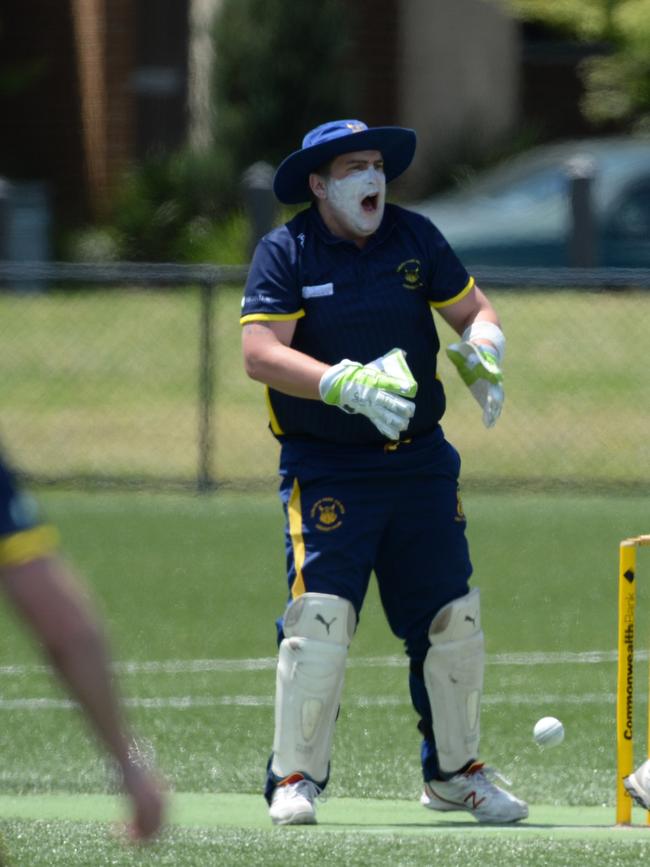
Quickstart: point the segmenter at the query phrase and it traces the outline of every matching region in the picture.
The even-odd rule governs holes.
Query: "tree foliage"
[[[297,148],[305,132],[328,119],[348,116],[353,96],[349,78],[349,4],[341,0],[225,0],[214,26],[215,61],[214,68],[214,131],[216,144],[234,156],[240,170],[254,162],[265,159],[275,165],[289,152]]]
[[[650,0],[563,0],[559,2],[544,0],[504,0],[520,18],[541,22],[583,40],[606,42],[610,47],[610,52],[604,55],[595,55],[582,62],[581,72],[585,86],[585,96],[581,108],[592,122],[625,121],[632,127],[650,129]]]

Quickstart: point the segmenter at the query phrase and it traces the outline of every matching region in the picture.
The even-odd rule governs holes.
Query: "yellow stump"
[[[617,767],[616,820],[617,824],[630,824],[632,812],[632,800],[623,786],[623,779],[634,770],[633,731],[634,689],[634,662],[636,595],[636,553],[638,546],[650,546],[650,534],[622,540],[619,547],[618,603],[618,660],[617,683]],[[650,710],[648,716],[648,735],[647,748],[650,752]],[[650,825],[650,811],[647,821]]]

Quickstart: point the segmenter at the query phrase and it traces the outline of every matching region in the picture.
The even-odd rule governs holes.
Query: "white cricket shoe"
[[[469,812],[479,823],[509,823],[518,821],[528,816],[528,805],[493,783],[490,778],[499,775],[491,769],[486,768],[482,763],[475,762],[465,772],[457,774],[448,781],[433,780],[425,784],[420,801],[422,805],[430,809],[444,812],[463,810]]]
[[[637,804],[647,810],[650,810],[650,760],[647,760],[631,774],[623,779],[623,784],[626,790]]]
[[[320,791],[316,784],[298,774],[294,774],[285,782],[275,788],[269,810],[269,814],[273,823],[278,825],[297,824],[316,824],[316,812],[314,802]]]

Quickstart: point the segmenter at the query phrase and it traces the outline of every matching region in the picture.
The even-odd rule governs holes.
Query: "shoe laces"
[[[304,797],[313,802],[317,798],[324,802],[326,800],[322,795],[322,790],[312,781],[303,777],[296,780],[291,780],[287,783],[283,784],[286,790],[286,796],[289,798],[300,797]]]
[[[509,787],[512,785],[512,782],[506,777],[494,768],[481,763],[475,763],[464,773],[468,776],[475,776],[483,780],[488,784],[494,785],[495,780],[500,782]]]

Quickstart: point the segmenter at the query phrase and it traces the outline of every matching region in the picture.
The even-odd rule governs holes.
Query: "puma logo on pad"
[[[320,622],[326,627],[328,635],[330,634],[330,628],[337,618],[332,618],[332,620],[328,623],[320,613],[315,616],[315,620]]]

